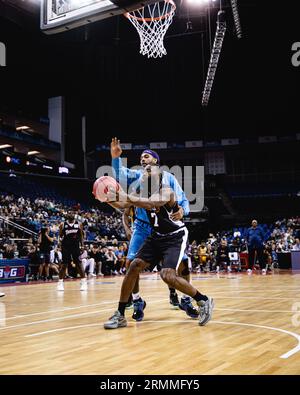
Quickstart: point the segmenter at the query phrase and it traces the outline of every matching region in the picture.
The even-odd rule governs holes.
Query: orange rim
[[[164,19],[170,15],[171,13],[171,11],[161,16],[153,18],[145,18],[137,17],[133,15],[130,14],[130,12],[127,12],[123,15],[127,18],[131,18],[141,22],[145,21],[147,22],[156,21]],[[172,7],[172,10],[175,10],[176,8],[176,6],[173,0],[163,0],[167,3],[170,3]]]

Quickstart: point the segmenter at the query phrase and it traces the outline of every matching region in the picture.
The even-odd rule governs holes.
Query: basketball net
[[[162,1],[149,5],[134,11],[128,12],[124,14],[136,28],[140,38],[140,54],[149,56],[147,58],[156,58],[168,54],[164,46],[164,37],[173,19],[174,13],[175,15],[176,6],[173,0],[164,0]]]

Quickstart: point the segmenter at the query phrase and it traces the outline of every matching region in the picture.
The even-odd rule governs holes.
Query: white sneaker
[[[98,277],[99,276],[103,277],[105,275],[102,273],[98,273]]]
[[[57,291],[64,291],[64,285],[63,280],[59,280],[57,286]]]
[[[199,307],[199,325],[202,326],[203,326],[211,319],[214,306],[214,302],[213,298],[210,297],[209,296],[207,301],[200,300],[202,301],[197,302],[197,303]]]
[[[251,275],[252,274],[252,270],[250,269],[247,270],[248,275]]]
[[[156,265],[152,271],[154,272],[158,272],[157,266]]]
[[[266,269],[262,269],[262,275],[266,275],[267,272]]]
[[[216,266],[216,273],[219,273],[220,267],[218,266]]]
[[[229,274],[231,271],[232,271],[230,267],[228,266],[227,270]]]
[[[93,273],[89,273],[89,278],[93,278],[97,276]]]
[[[4,297],[5,295],[5,293],[0,292],[0,297]]]
[[[87,291],[87,282],[86,278],[82,279],[81,278],[80,285],[80,291]]]

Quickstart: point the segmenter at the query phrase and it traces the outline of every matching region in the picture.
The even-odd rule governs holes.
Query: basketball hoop
[[[137,10],[125,13],[124,16],[128,18],[135,27],[140,37],[140,54],[149,56],[147,58],[153,57],[154,58],[161,57],[167,53],[167,52],[164,46],[164,37],[173,19],[176,8],[176,6],[173,0],[165,0],[152,4],[151,4]]]

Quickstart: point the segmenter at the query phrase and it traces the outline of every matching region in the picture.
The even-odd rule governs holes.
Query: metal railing
[[[32,237],[37,238],[38,234],[38,233],[35,232],[16,223],[4,217],[0,216],[0,222],[1,222],[21,231],[31,236]]]

